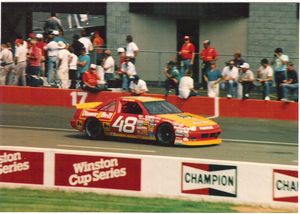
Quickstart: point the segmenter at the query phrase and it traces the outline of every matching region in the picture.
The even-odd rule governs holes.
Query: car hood
[[[180,113],[176,114],[165,114],[157,115],[161,118],[171,120],[174,122],[182,124],[185,126],[189,127],[198,126],[196,127],[208,126],[212,126],[217,125],[217,123],[211,120],[201,116],[188,113]]]

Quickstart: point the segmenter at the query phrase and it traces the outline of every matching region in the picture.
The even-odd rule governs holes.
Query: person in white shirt
[[[51,84],[57,81],[57,55],[59,50],[58,48],[58,44],[55,40],[54,42],[55,35],[52,33],[53,34],[49,35],[50,41],[45,47],[44,45],[44,51],[45,49],[48,53],[47,66],[47,80],[49,84]],[[54,79],[53,77],[54,75]]]
[[[129,57],[132,63],[135,64],[136,60],[136,57],[139,51],[139,49],[137,45],[133,41],[133,37],[130,35],[129,34],[126,38],[127,43],[126,52],[126,56]]]
[[[61,83],[59,86],[61,88],[68,89],[69,87],[69,64],[71,60],[71,53],[66,49],[66,45],[64,42],[60,41],[58,43],[59,50],[58,55],[58,79],[59,79]]]
[[[16,68],[15,66],[16,72],[16,82],[17,84],[22,86],[26,86],[26,74],[27,56],[27,50],[23,45],[23,40],[21,39],[16,39],[15,43],[16,45],[15,58],[15,62]]]
[[[257,73],[258,78],[257,80],[261,83],[262,87],[262,95],[263,95],[262,99],[266,100],[270,100],[269,94],[270,92],[270,87],[272,86],[273,82],[273,78],[274,72],[272,68],[269,64],[269,61],[266,59],[262,59],[261,62],[261,66],[258,68]]]
[[[115,66],[115,62],[112,56],[110,55],[113,53],[109,50],[105,50],[104,55],[105,53],[105,57],[103,61],[102,66],[104,70],[104,77],[105,81],[112,80],[114,79]]]
[[[248,63],[244,63],[239,67],[241,68],[241,72],[239,77],[239,81],[242,85],[242,99],[248,99],[250,97],[250,93],[251,91],[254,87],[253,80],[254,82],[254,75],[252,71],[250,69],[250,65]]]
[[[12,51],[9,50],[9,46],[5,43],[1,44],[1,65],[2,67],[0,77],[1,80],[0,85],[15,85],[15,74],[15,68],[13,60],[13,56]]]
[[[122,77],[122,86],[123,90],[128,90],[128,87],[133,78],[133,76],[137,74],[135,67],[135,65],[130,61],[130,57],[126,57],[126,59],[124,63],[123,62],[121,67]]]
[[[145,81],[141,79],[140,79],[138,75],[134,75],[133,78],[133,79],[130,83],[129,89],[130,87],[130,93],[131,91],[132,95],[137,96],[141,95],[149,91],[148,90],[148,89]]]
[[[93,45],[89,37],[84,29],[81,32],[81,37],[78,41],[82,43],[84,46],[86,50],[86,54],[89,55],[90,53],[91,52],[92,52],[94,48],[93,49]]]
[[[179,97],[185,99],[186,99],[192,96],[197,96],[198,94],[196,90],[194,88],[194,81],[191,76],[192,76],[192,71],[190,70],[188,70],[185,75],[180,79],[179,86]]]
[[[224,67],[222,73],[222,78],[225,82],[225,85],[227,93],[227,98],[232,98],[233,96],[237,94],[237,83],[239,75],[239,72],[237,67],[235,67],[235,64],[233,60],[231,60],[230,62],[229,60],[229,65]]]
[[[77,68],[78,56],[74,54],[74,48],[71,46],[69,46],[69,52],[71,53],[70,57],[71,57],[69,64],[69,79],[71,82],[70,87],[68,88],[73,89],[77,88],[76,87],[77,79]]]

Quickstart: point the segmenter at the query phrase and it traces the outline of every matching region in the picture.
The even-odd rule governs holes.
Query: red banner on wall
[[[55,185],[58,186],[85,187],[114,189],[140,191],[141,189],[141,159],[125,158],[113,157],[93,156],[75,155],[59,154],[55,154]]]
[[[22,183],[31,184],[43,184],[44,166],[44,157],[43,153],[35,152],[28,152],[12,151],[0,150],[0,182]]]

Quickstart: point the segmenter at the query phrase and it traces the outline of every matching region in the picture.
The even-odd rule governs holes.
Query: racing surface
[[[166,156],[236,161],[292,165],[298,165],[298,121],[292,121],[267,120],[257,119],[223,118],[213,119],[219,123],[223,131],[222,135],[223,143],[216,146],[194,147],[185,147],[179,146],[173,147],[169,147],[157,145],[153,142],[114,138],[111,138],[103,141],[97,140],[88,140],[83,133],[78,132],[70,127],[69,122],[73,115],[74,109],[58,107],[38,107],[19,105],[12,105],[2,104],[0,107],[0,145],[66,149],[71,150],[81,150],[122,153]]]

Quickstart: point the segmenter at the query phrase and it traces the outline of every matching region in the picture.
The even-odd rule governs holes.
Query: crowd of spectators
[[[113,50],[104,49],[105,42],[98,31],[89,34],[82,28],[79,34],[73,35],[73,40],[70,44],[65,38],[61,22],[53,12],[45,23],[44,34],[38,34],[30,33],[27,39],[20,37],[15,40],[14,45],[7,43],[1,44],[0,61],[0,85],[38,86],[42,85],[67,89],[74,89],[79,88],[92,92],[97,92],[108,89],[109,82],[119,79],[121,88],[125,91],[129,91],[134,95],[140,95],[148,92],[147,83],[138,76],[135,63],[140,50],[130,34],[126,36],[127,47],[121,47],[116,50],[119,56],[118,63],[113,57]],[[167,97],[173,88],[175,90],[175,94],[184,99],[199,95],[195,89],[193,76],[195,58],[199,57],[201,61],[201,88],[206,89],[209,97],[220,97],[220,89],[225,89],[227,98],[237,97],[244,99],[248,99],[254,87],[260,86],[263,100],[270,100],[270,89],[275,81],[277,100],[289,101],[289,94],[292,100],[298,100],[298,76],[288,56],[284,54],[282,48],[276,48],[271,62],[266,59],[261,59],[261,65],[257,70],[257,76],[251,69],[249,63],[245,61],[239,51],[235,51],[233,58],[228,61],[222,70],[217,67],[218,53],[209,40],[203,41],[203,48],[198,54],[190,37],[186,35],[182,46],[178,53],[177,59],[169,61],[164,71],[165,77],[165,93]],[[91,59],[91,53],[95,56],[94,63]]]

